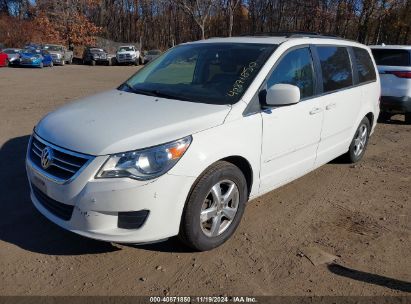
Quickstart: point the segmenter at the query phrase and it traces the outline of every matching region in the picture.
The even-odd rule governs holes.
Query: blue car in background
[[[51,67],[53,66],[52,56],[50,55],[48,51],[31,48],[27,49],[25,49],[21,51],[19,61],[19,65],[21,66],[36,67],[42,68],[46,66]]]

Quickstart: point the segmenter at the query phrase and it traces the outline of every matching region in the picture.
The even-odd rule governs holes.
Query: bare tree
[[[192,17],[196,23],[200,27],[201,33],[201,39],[205,40],[205,30],[206,24],[210,16],[211,8],[213,3],[212,0],[177,0],[178,4],[182,7],[184,11]]]
[[[224,0],[224,7],[226,8],[229,22],[228,27],[228,36],[231,37],[232,35],[234,20],[234,13],[241,1],[242,0]]]

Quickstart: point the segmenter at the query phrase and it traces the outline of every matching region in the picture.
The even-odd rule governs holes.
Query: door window
[[[353,85],[353,79],[352,74],[351,63],[348,52],[347,48],[343,47],[327,46],[317,46],[321,66],[323,82],[323,87],[324,93],[330,92],[349,87]]]
[[[314,76],[313,63],[310,50],[307,46],[306,48],[301,48],[291,51],[284,56],[274,70],[269,79],[267,84],[268,88],[276,84],[290,84],[299,87],[301,96],[301,99],[310,97],[314,95]]]
[[[376,74],[374,66],[369,54],[367,50],[360,48],[354,47],[353,50],[355,57],[358,73],[358,78],[360,83],[362,83],[376,80]]]

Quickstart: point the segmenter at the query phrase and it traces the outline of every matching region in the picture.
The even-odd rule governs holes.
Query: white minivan
[[[162,240],[177,235],[187,244],[196,250],[209,250],[223,243],[234,233],[242,217],[246,202],[285,184],[342,155],[350,162],[357,162],[363,157],[379,113],[380,84],[377,71],[369,48],[356,42],[324,36],[291,34],[282,36],[217,38],[179,45],[171,49],[143,68],[116,89],[70,103],[47,115],[36,125],[28,147],[26,165],[33,203],[42,214],[63,228],[90,238],[119,243],[144,243]]]

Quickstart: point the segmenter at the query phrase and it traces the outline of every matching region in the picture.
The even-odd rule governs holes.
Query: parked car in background
[[[240,222],[248,201],[292,181],[342,155],[351,163],[359,162],[365,154],[369,137],[373,133],[379,112],[380,82],[370,49],[359,43],[333,37],[304,35],[275,37],[246,37],[218,38],[183,44],[172,49],[137,73],[116,89],[70,103],[47,115],[36,125],[28,146],[26,165],[33,204],[42,214],[61,227],[84,236],[111,242],[134,243],[152,242],[178,235],[187,244],[197,250],[209,250],[222,244],[234,233]]]
[[[8,66],[9,63],[8,56],[6,53],[0,50],[0,67]]]
[[[162,53],[160,50],[148,50],[144,55],[144,64],[145,64],[159,57]]]
[[[141,59],[140,52],[134,45],[127,45],[123,46],[120,46],[117,51],[116,54],[116,63],[119,64],[131,64],[138,65],[141,63]]]
[[[45,50],[49,52],[52,57],[53,63],[59,65],[65,65],[65,63],[71,64],[73,60],[73,51],[68,50],[65,46],[61,45],[49,44],[45,44],[41,47]]]
[[[19,60],[19,66],[33,67],[37,67],[41,68],[46,67],[51,67],[53,66],[53,62],[52,57],[48,52],[49,51],[43,50],[30,48],[28,49],[22,50]]]
[[[8,58],[9,64],[12,65],[17,62],[16,59],[17,61],[20,57],[20,53],[21,49],[17,48],[8,48],[3,50],[3,52],[7,54]]]
[[[391,45],[377,45],[375,46],[370,46],[377,65],[381,80],[382,91],[381,102],[381,117],[383,120],[388,119],[394,114],[404,114],[406,123],[411,124],[411,46]]]
[[[115,58],[115,56],[108,53],[108,52],[101,48],[97,47],[86,47],[83,53],[83,58],[82,56],[83,64],[88,64],[93,66],[97,64],[112,65],[113,63],[113,58]]]

